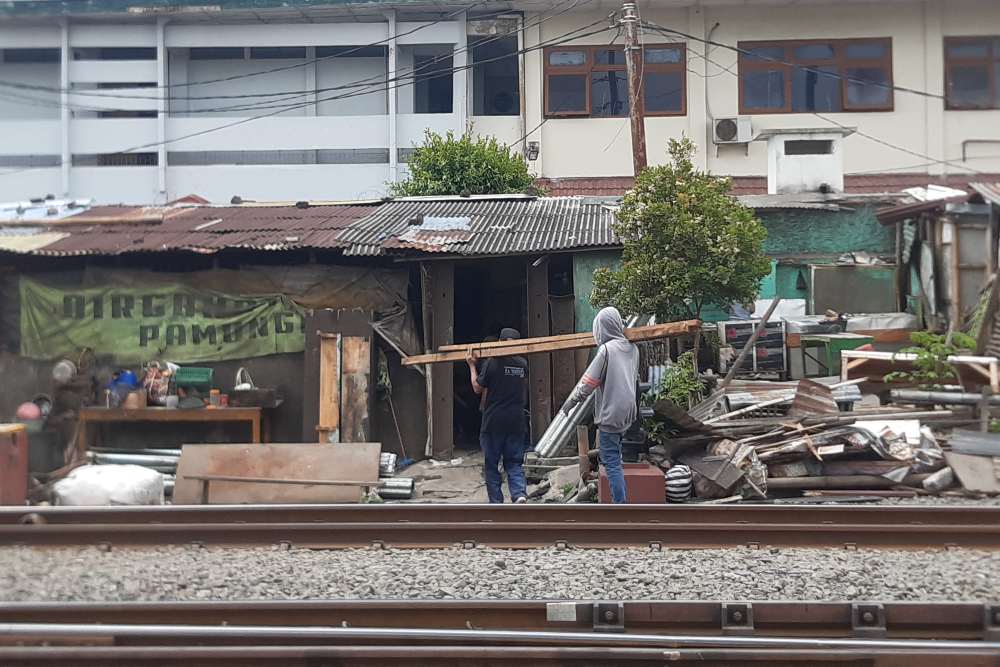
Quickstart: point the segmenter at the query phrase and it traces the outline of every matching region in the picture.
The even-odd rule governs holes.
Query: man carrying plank
[[[466,356],[473,390],[478,395],[485,395],[480,434],[480,443],[485,456],[484,471],[489,503],[503,503],[502,481],[499,467],[501,460],[507,476],[510,495],[514,503],[527,503],[526,484],[523,466],[525,423],[524,414],[527,390],[527,361],[521,356],[497,357],[486,359],[480,369],[478,355],[470,345]],[[500,333],[500,341],[518,340],[521,333],[511,328],[503,328]]]
[[[594,420],[598,428],[599,456],[607,474],[613,503],[627,502],[627,490],[624,475],[621,446],[622,436],[637,419],[636,387],[637,383],[639,358],[638,348],[626,338],[623,321],[618,309],[607,307],[598,312],[593,323],[593,336],[599,347],[596,356],[562,407],[562,411],[567,414],[595,390]]]

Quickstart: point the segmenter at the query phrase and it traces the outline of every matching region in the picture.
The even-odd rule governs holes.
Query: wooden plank
[[[458,350],[410,356],[403,360],[403,365],[428,364],[438,364],[444,362],[464,361],[469,347],[477,351],[481,358],[488,358],[515,355],[526,355],[566,350],[584,349],[596,346],[591,334],[568,337],[557,337],[554,343],[551,336],[522,339],[506,346],[482,348],[480,344],[474,344]],[[659,324],[625,329],[626,338],[633,342],[652,340],[690,334],[700,328],[700,321],[696,320]]]
[[[199,481],[224,481],[254,483],[310,485],[329,486],[346,486],[369,487],[378,486],[383,483],[379,480],[360,481],[344,480],[291,479],[217,475],[186,475],[187,479]]]
[[[424,331],[431,350],[454,342],[454,264],[448,261],[435,261],[422,263],[422,273],[426,279],[424,307],[430,327]],[[428,403],[429,451],[434,458],[447,460],[452,458],[454,443],[453,409],[454,405],[454,381],[453,370],[450,366],[438,365],[430,368],[428,374]],[[460,361],[465,359],[465,352],[455,352]]]
[[[910,335],[915,329],[882,329],[878,330],[861,330],[848,332],[854,334],[870,336],[874,339],[872,343],[889,344],[908,343],[910,340]],[[804,334],[796,333],[786,333],[786,346],[789,348],[799,348],[801,344],[801,336]]]
[[[219,476],[288,479],[318,479],[338,481],[377,479],[380,443],[311,444],[206,444],[184,445],[179,459],[173,500],[174,504],[200,504],[202,482],[190,477]],[[209,502],[215,504],[360,502],[362,495],[361,488],[336,486],[304,486],[279,483],[251,483],[221,481],[210,484]]]
[[[990,457],[964,454],[952,452],[945,452],[945,458],[964,488],[969,492],[995,494],[1000,493],[1000,483],[994,470],[994,463],[998,459]]]
[[[340,418],[341,406],[341,337],[338,333],[332,336],[322,336],[320,342],[319,419],[317,429],[320,434],[320,442],[340,442],[341,422]]]
[[[538,441],[551,422],[552,406],[551,356],[547,354],[539,354],[528,358],[529,406],[531,417],[531,434],[534,442]],[[527,267],[528,334],[530,338],[546,337],[551,335],[548,288],[548,262],[543,262],[539,266],[529,263]]]
[[[341,442],[366,442],[369,438],[370,423],[368,410],[371,366],[371,344],[369,338],[346,336],[341,339],[342,356],[340,417],[341,429]]]
[[[499,349],[503,349],[520,344],[525,339],[511,341],[475,342],[469,343],[446,345],[441,346],[436,350],[439,352],[460,351],[466,353],[471,344],[479,353],[485,350]],[[586,332],[581,333],[566,333],[559,335],[555,335],[544,337],[553,342],[570,341],[585,342],[589,339],[592,339],[592,334]]]
[[[554,409],[558,409],[565,401],[574,387],[579,376],[575,373],[575,351],[561,351],[552,354],[552,404]],[[550,296],[549,300],[552,329],[552,334],[559,335],[573,333],[575,326],[575,298],[571,295],[563,297]]]

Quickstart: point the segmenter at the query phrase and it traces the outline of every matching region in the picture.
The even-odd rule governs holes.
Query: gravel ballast
[[[0,599],[7,601],[114,601],[366,598],[371,599],[531,599],[850,600],[995,601],[1000,599],[1000,552],[961,550],[910,551],[815,549],[752,549],[652,551],[645,549],[581,550],[536,549],[532,550],[462,549],[412,550],[319,550],[264,548],[251,549],[172,547],[102,551],[95,548],[42,549],[15,547],[0,550]]]

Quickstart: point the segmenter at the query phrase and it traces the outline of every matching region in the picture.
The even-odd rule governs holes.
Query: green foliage
[[[534,178],[529,172],[524,158],[492,137],[487,138],[475,137],[467,133],[458,138],[450,131],[444,137],[428,130],[422,146],[416,148],[408,163],[410,177],[405,181],[389,184],[390,193],[394,196],[466,195],[491,194],[534,193]]]
[[[949,356],[966,353],[976,349],[976,340],[962,332],[953,332],[950,342],[945,336],[924,331],[911,333],[910,338],[912,345],[901,350],[901,352],[916,354],[913,371],[900,371],[887,374],[884,379],[887,382],[899,381],[916,384],[922,388],[935,388],[950,383],[961,382],[956,369],[946,360]]]
[[[694,369],[694,356],[691,350],[681,355],[673,365],[666,369],[659,383],[643,396],[643,404],[652,405],[664,398],[683,408],[689,408],[702,398],[703,385]],[[666,444],[669,438],[662,421],[650,419],[643,424],[649,439],[659,444]]]
[[[615,230],[624,245],[620,270],[600,269],[594,273],[593,303],[597,308],[612,304],[624,313],[654,314],[660,322],[700,317],[701,309],[710,304],[726,310],[735,302],[748,303],[756,297],[760,281],[770,272],[771,264],[763,249],[767,231],[751,210],[729,195],[729,180],[696,170],[692,162],[695,145],[689,138],[669,143],[670,164],[646,169],[637,176],[635,187],[626,194],[619,210]]]
[[[703,386],[694,369],[694,357],[692,351],[688,351],[679,356],[676,362],[666,369],[658,385],[652,388],[644,397],[646,404],[651,405],[663,398],[668,398],[677,405],[683,407],[688,407],[692,399],[700,396]]]

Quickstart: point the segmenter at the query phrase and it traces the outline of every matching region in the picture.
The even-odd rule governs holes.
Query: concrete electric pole
[[[630,1],[624,1],[622,7],[622,21],[625,35],[625,52],[627,71],[630,121],[634,172],[636,176],[647,166],[647,160],[644,121],[644,103],[642,93],[642,46],[639,42],[639,19],[636,4]]]

